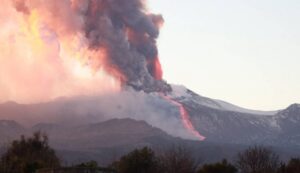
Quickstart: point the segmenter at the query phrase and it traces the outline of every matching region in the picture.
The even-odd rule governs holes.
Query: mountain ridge
[[[14,103],[0,104],[0,119],[7,119],[11,118],[13,120],[0,120],[0,142],[1,146],[5,146],[22,134],[27,136],[38,130],[48,133],[50,140],[50,144],[58,153],[63,160],[69,163],[77,163],[91,160],[95,160],[103,164],[107,164],[126,153],[136,148],[148,146],[159,151],[177,146],[183,146],[189,149],[195,157],[198,157],[205,162],[215,162],[222,158],[234,159],[235,154],[251,145],[258,144],[271,146],[277,150],[284,158],[300,155],[300,138],[298,134],[300,121],[300,111],[299,104],[294,104],[280,111],[274,115],[266,115],[254,114],[223,109],[217,109],[187,97],[189,93],[172,94],[172,97],[183,104],[190,116],[191,121],[197,130],[206,136],[206,140],[201,142],[186,136],[188,133],[178,129],[185,129],[181,123],[178,108],[162,99],[159,95],[127,92],[122,95],[122,101],[118,102],[119,97],[112,100],[113,106],[109,110],[118,109],[117,113],[127,114],[129,116],[116,116],[108,115],[105,119],[105,112],[101,109],[107,109],[111,102],[106,103],[110,97],[102,99],[95,97],[84,97],[70,98],[44,103],[29,105],[25,105]],[[19,120],[26,122],[22,124],[13,117],[22,116]],[[37,120],[30,123],[27,121],[31,119]],[[70,121],[76,119],[77,124]],[[145,116],[136,116],[139,114],[145,114]],[[156,111],[150,115],[149,111]],[[137,104],[137,102],[145,102],[142,104]],[[159,118],[158,123],[154,118]],[[126,102],[134,102],[132,105]],[[186,92],[189,90],[184,90],[180,92]],[[126,106],[132,107],[129,110]],[[152,106],[154,108],[145,109]],[[193,98],[198,97],[196,94]]]

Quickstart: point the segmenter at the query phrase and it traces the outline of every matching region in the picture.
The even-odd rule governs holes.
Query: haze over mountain
[[[186,129],[181,121],[180,113],[177,107],[166,101],[159,95],[154,93],[149,94],[132,90],[123,91],[117,95],[67,98],[63,98],[50,102],[26,105],[9,102],[0,105],[0,119],[11,119],[0,121],[1,137],[2,145],[24,133],[29,134],[37,130],[48,133],[53,147],[60,151],[62,155],[67,161],[74,162],[81,156],[83,160],[94,158],[102,162],[108,161],[136,147],[149,146],[156,148],[166,148],[175,145],[182,145],[187,146],[192,150],[200,150],[207,157],[207,161],[214,161],[226,156],[231,157],[238,151],[248,145],[261,144],[274,147],[285,157],[300,154],[300,139],[298,133],[300,129],[300,104],[294,104],[285,109],[271,112],[254,111],[237,107],[229,103],[200,96],[181,86],[173,86],[173,91],[171,95],[175,100],[183,104],[190,115],[190,119],[197,131],[206,137],[205,141],[201,142]],[[229,151],[217,153],[208,148],[213,148],[217,151],[223,149]],[[104,152],[106,157],[101,156]]]

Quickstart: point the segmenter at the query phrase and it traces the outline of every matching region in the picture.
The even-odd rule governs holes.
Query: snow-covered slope
[[[193,124],[198,131],[205,136],[207,141],[241,144],[255,144],[260,143],[270,145],[289,146],[291,145],[296,146],[300,146],[300,139],[299,135],[300,125],[300,108],[299,104],[294,104],[283,110],[271,112],[257,111],[245,109],[223,101],[208,98],[200,96],[182,86],[173,86],[173,93],[170,95],[185,106]]]
[[[274,115],[279,111],[265,111],[253,110],[240,107],[222,100],[214,99],[213,99],[199,95],[188,89],[183,86],[179,85],[172,85],[173,90],[172,94],[174,97],[188,99],[186,100],[190,99],[196,102],[200,105],[201,105],[216,109],[223,110],[238,112],[251,114],[262,115]]]

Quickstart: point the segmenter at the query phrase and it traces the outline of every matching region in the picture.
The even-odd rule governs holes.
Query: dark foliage
[[[91,161],[87,162],[81,163],[79,164],[74,166],[76,169],[76,167],[81,168],[98,168],[98,163],[95,161]]]
[[[236,173],[237,171],[237,169],[225,159],[221,162],[220,162],[213,164],[206,164],[201,167],[197,172],[198,173]]]
[[[289,173],[300,173],[300,158],[292,158],[288,163],[286,167],[286,172]]]
[[[278,173],[300,173],[300,158],[293,158],[286,164],[282,164],[280,168],[279,169]]]
[[[261,146],[255,146],[249,148],[243,152],[238,154],[237,167],[241,173],[276,173],[278,169],[280,166],[279,157],[276,153],[269,149]]]
[[[118,161],[114,163],[113,162],[113,167],[120,173],[155,173],[160,172],[159,169],[159,164],[156,156],[155,155],[154,151],[147,147],[145,147],[141,149],[137,149],[124,156]]]
[[[161,170],[164,173],[195,173],[198,165],[197,163],[190,152],[186,149],[181,147],[176,147],[168,151],[164,152],[159,157],[160,164]]]
[[[52,168],[60,166],[60,162],[53,149],[50,148],[48,144],[48,139],[46,135],[43,135],[39,132],[35,132],[32,137],[26,138],[23,136],[18,140],[14,140],[11,145],[1,158],[0,169],[0,173],[31,173],[35,172],[38,168]]]

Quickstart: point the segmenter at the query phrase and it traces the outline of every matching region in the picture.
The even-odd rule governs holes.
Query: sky
[[[300,1],[296,0],[225,0],[186,0],[182,1],[166,0],[149,0],[149,8],[152,12],[163,14],[165,21],[158,43],[161,62],[164,70],[164,77],[169,83],[182,84],[201,95],[212,98],[224,100],[237,105],[251,109],[268,110],[282,109],[293,103],[300,103],[300,25],[299,21],[300,15]]]

